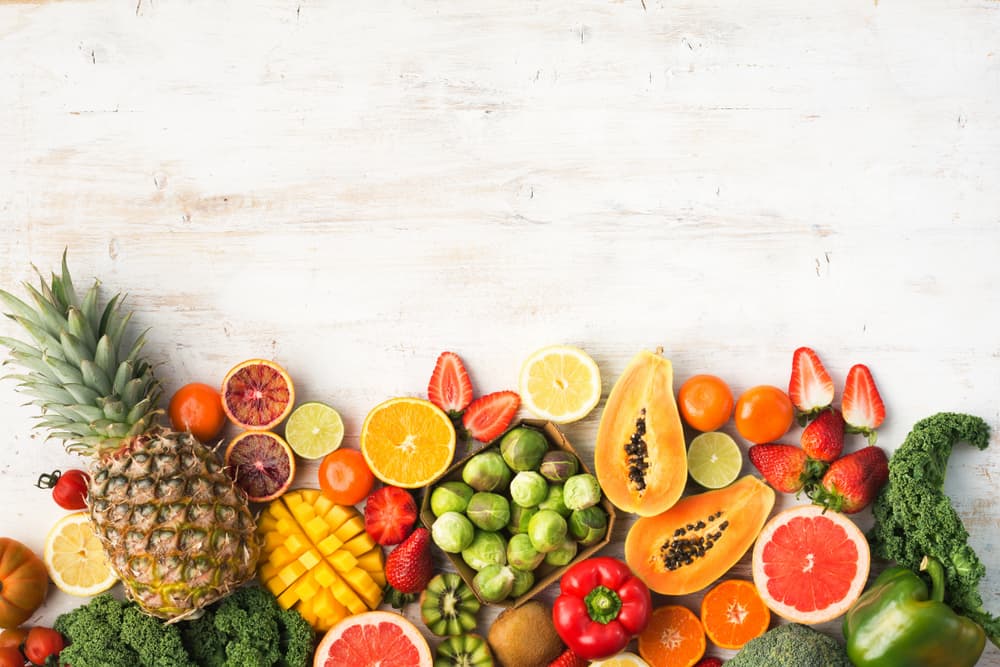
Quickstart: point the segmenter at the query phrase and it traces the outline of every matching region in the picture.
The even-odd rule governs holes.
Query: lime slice
[[[688,453],[688,467],[691,478],[706,489],[717,489],[730,485],[739,475],[743,462],[742,453],[732,437],[722,432],[714,431],[700,434],[692,440]]]
[[[296,408],[289,418],[285,426],[285,439],[295,453],[305,459],[319,459],[341,446],[344,434],[344,426],[341,417],[337,411],[327,405],[317,402],[307,402]]]

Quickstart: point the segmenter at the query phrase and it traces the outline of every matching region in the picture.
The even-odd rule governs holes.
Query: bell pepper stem
[[[616,592],[604,586],[597,586],[589,592],[584,601],[590,618],[594,621],[605,625],[616,619],[621,609],[622,605],[621,599]]]
[[[920,570],[927,572],[931,580],[931,599],[937,602],[943,602],[945,585],[944,570],[942,564],[936,559],[932,557],[924,556],[920,565]]]

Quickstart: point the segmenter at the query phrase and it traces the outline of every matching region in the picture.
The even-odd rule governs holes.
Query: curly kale
[[[793,623],[777,626],[764,634],[746,643],[736,656],[725,663],[727,667],[853,667],[845,650],[835,639],[803,625]]]
[[[985,573],[985,566],[968,543],[969,534],[943,488],[948,460],[955,443],[966,442],[982,450],[989,445],[989,425],[979,417],[955,413],[940,413],[919,421],[890,459],[888,482],[872,506],[876,524],[868,536],[873,553],[916,571],[925,555],[935,557],[944,565],[946,573],[946,602],[957,612],[967,616],[982,625],[993,643],[1000,645],[1000,619],[985,611],[978,586]]]
[[[78,667],[306,667],[313,649],[314,635],[312,628],[297,612],[281,609],[273,595],[264,588],[250,586],[239,589],[223,600],[212,605],[198,619],[169,624],[143,613],[136,604],[117,600],[109,594],[98,596],[89,603],[56,619],[55,628],[67,638],[69,645],[60,653],[60,664]]]

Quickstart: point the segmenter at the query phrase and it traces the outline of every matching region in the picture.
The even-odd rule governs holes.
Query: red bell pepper
[[[596,660],[613,655],[623,650],[632,638],[643,631],[649,622],[652,604],[649,589],[631,570],[625,563],[611,557],[597,557],[580,562],[567,570],[560,581],[560,594],[553,605],[553,618],[556,631],[567,646],[577,655],[588,660]]]

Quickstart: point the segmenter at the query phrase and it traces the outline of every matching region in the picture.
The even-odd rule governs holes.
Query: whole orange
[[[200,442],[206,443],[217,437],[221,432],[226,420],[219,391],[209,385],[202,383],[190,383],[180,388],[170,400],[168,411],[170,420],[174,430],[191,432]]]
[[[740,396],[735,407],[735,422],[738,432],[749,441],[756,444],[772,442],[783,436],[791,427],[794,421],[794,407],[788,395],[779,388],[768,385],[760,385],[749,389]]]
[[[686,423],[693,428],[705,432],[718,430],[728,421],[733,411],[734,401],[731,390],[722,379],[713,375],[701,374],[693,376],[683,383],[678,394],[678,403],[680,411]]]

